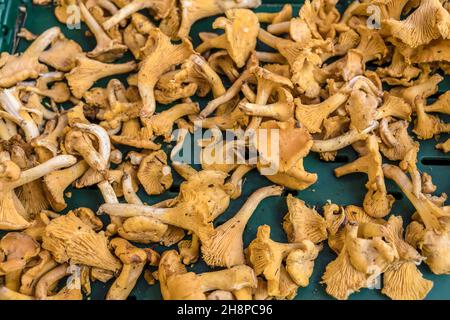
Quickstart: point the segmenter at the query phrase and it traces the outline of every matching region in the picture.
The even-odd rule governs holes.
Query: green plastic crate
[[[312,153],[304,160],[305,168],[310,172],[318,173],[318,182],[306,190],[290,192],[311,206],[315,206],[320,209],[328,200],[341,205],[361,205],[366,191],[364,185],[367,177],[363,174],[354,174],[337,179],[333,174],[333,169],[358,157],[350,147],[339,152],[340,162],[329,163],[321,162],[317,154]],[[25,40],[17,40],[14,35],[20,27],[24,26],[32,32],[38,34],[52,26],[59,25],[67,37],[80,43],[86,52],[95,46],[95,40],[84,36],[85,25],[79,30],[69,30],[57,21],[53,14],[52,6],[40,7],[32,5],[32,0],[0,0],[0,51],[21,52],[29,45]],[[450,192],[450,156],[435,149],[435,144],[446,140],[450,135],[441,135],[439,140],[430,140],[421,142],[418,167],[421,172],[427,172],[433,176],[433,181],[438,187],[437,193]],[[248,223],[244,236],[245,247],[255,238],[257,227],[266,223],[272,227],[272,238],[277,241],[287,241],[281,226],[282,219],[287,210],[284,196],[268,198],[259,206]],[[308,287],[299,289],[296,299],[333,299],[326,294],[324,286],[320,282],[326,265],[337,256],[325,245],[318,258]],[[228,210],[215,222],[220,225],[236,213],[251,193],[263,186],[272,184],[266,179],[253,171],[247,175],[243,188],[242,196],[231,203]],[[71,208],[84,206],[89,207],[95,211],[104,200],[96,187],[80,190],[72,189],[72,199],[67,199],[68,207]],[[426,279],[434,281],[434,287],[426,299],[450,299],[450,276],[437,276],[431,273],[426,265],[422,264],[420,269]],[[414,209],[395,184],[386,179],[389,192],[397,198],[391,213],[403,216],[405,227]],[[161,299],[159,285],[148,286],[142,276],[128,299]],[[175,174],[173,187],[161,196],[147,196],[141,189],[138,194],[144,201],[150,204],[176,196],[178,186],[183,180]],[[194,45],[199,44],[198,31],[210,31],[214,17],[197,22],[193,27],[191,33]],[[358,293],[351,295],[349,299],[388,299],[378,290],[363,289]],[[112,282],[104,284],[95,281],[92,286],[92,294],[90,299],[103,299]],[[271,12],[279,11],[284,3],[291,2],[284,0],[265,1],[256,11]],[[189,271],[202,272],[211,270],[200,260]],[[450,89],[450,76],[441,83],[439,94]],[[339,1],[338,7],[341,11],[351,0]],[[303,1],[296,1],[293,5],[295,15]],[[153,248],[160,252],[168,249],[155,244]],[[27,7],[25,15],[19,10],[20,6]],[[99,85],[105,86],[108,80],[102,80]],[[158,106],[159,112],[169,106]],[[450,117],[440,117],[449,123]],[[205,105],[206,100],[201,100],[200,105]],[[122,60],[132,59],[129,55]]]

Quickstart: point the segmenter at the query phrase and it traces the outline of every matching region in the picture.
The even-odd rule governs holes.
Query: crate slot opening
[[[431,166],[450,166],[450,158],[438,157],[425,157],[421,159],[421,163],[424,165]]]

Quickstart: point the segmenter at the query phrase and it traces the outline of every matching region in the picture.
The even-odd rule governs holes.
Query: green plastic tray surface
[[[311,153],[305,160],[304,164],[307,171],[318,173],[318,181],[307,190],[289,192],[303,200],[310,206],[315,206],[320,212],[322,207],[328,200],[341,205],[361,205],[366,191],[365,186],[366,178],[365,174],[353,174],[337,179],[333,174],[333,169],[357,158],[357,154],[350,148],[339,151],[338,162],[322,162],[317,154]],[[28,45],[27,41],[15,39],[14,34],[18,27],[24,26],[33,33],[38,34],[53,26],[59,25],[67,37],[76,41],[87,51],[95,47],[95,40],[84,36],[85,27],[83,24],[80,30],[70,30],[64,25],[58,22],[54,16],[52,6],[41,7],[32,5],[31,0],[0,0],[0,50],[13,52],[15,48],[21,53]],[[255,238],[258,225],[269,224],[272,229],[272,240],[287,242],[286,237],[281,225],[283,218],[287,211],[285,200],[286,193],[281,197],[272,197],[263,201],[254,213],[248,224],[244,234],[245,247]],[[436,194],[450,191],[450,155],[446,155],[435,148],[436,143],[444,141],[450,137],[446,133],[437,140],[433,139],[421,142],[418,167],[421,172],[426,172],[432,175],[433,181],[438,187]],[[296,299],[333,299],[326,294],[324,286],[320,282],[326,267],[336,256],[325,243],[324,248],[316,261],[313,275],[307,288],[299,288]],[[253,170],[246,176],[241,197],[231,203],[227,211],[217,219],[216,224],[219,225],[234,215],[253,191],[272,183]],[[95,210],[103,203],[103,199],[97,187],[79,190],[73,188],[71,198],[67,199],[68,207],[72,208],[85,206]],[[434,287],[426,299],[450,299],[450,276],[437,276],[431,273],[426,264],[419,266],[425,278],[434,281]],[[405,228],[409,222],[411,215],[415,210],[396,185],[387,179],[387,190],[397,198],[391,213],[403,216]],[[161,299],[159,285],[148,286],[142,275],[128,300]],[[138,194],[144,202],[151,204],[176,196],[182,179],[174,172],[174,186],[161,196],[147,196],[141,189]],[[198,33],[202,31],[212,31],[211,25],[215,17],[198,21],[190,31],[195,46],[199,44]],[[377,289],[362,289],[359,293],[352,294],[349,299],[389,299]],[[284,0],[263,1],[263,5],[255,10],[259,12],[275,12],[280,10],[284,4],[291,2]],[[89,299],[103,299],[112,282],[104,284],[97,281],[92,284],[92,293]],[[197,273],[212,270],[201,260],[188,269]],[[450,90],[450,77],[446,76],[440,87],[439,93],[429,99],[431,103],[440,93]],[[351,0],[339,1],[338,8],[342,11]],[[303,1],[296,1],[293,5],[295,16]],[[155,244],[151,247],[160,252],[168,249]],[[103,79],[96,86],[106,86],[108,79]],[[26,7],[26,15],[19,10],[20,5]],[[157,112],[170,107],[158,105]],[[440,115],[442,119],[449,123],[450,117]],[[209,98],[199,101],[201,106],[205,105]],[[127,55],[123,61],[132,59],[131,55]],[[260,49],[269,50],[262,45]]]

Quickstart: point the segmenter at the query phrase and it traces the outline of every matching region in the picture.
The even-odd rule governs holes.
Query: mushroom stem
[[[218,289],[228,291],[238,290],[244,287],[256,287],[257,283],[256,277],[252,269],[244,264],[240,266],[236,266],[232,268],[213,272],[206,272],[198,275],[201,285],[201,290],[204,292],[210,291]],[[238,287],[236,287],[238,277],[240,279]]]
[[[267,31],[270,33],[274,35],[280,35],[278,34],[288,33],[290,30],[290,21],[287,21],[283,22],[271,24],[267,27]]]
[[[427,229],[433,230],[438,233],[443,229],[438,219],[444,216],[449,216],[445,211],[438,207],[432,202],[424,197],[420,199],[415,195],[413,191],[413,185],[406,175],[399,167],[393,165],[385,164],[383,166],[383,170],[385,177],[394,180],[396,184],[400,187],[402,191],[410,201],[416,209]]]
[[[10,183],[10,188],[13,189],[23,185],[40,178],[52,172],[75,164],[77,160],[74,156],[68,155],[61,155],[53,158],[45,162],[27,170],[23,171],[19,179]]]
[[[267,63],[286,64],[287,62],[285,57],[278,53],[268,52],[256,51],[256,55],[257,59],[261,62]]]
[[[25,295],[7,288],[6,286],[0,286],[0,300],[35,300],[35,298],[31,296]]]
[[[363,140],[367,138],[367,134],[378,127],[378,122],[374,121],[374,123],[370,126],[364,130],[360,132],[356,129],[351,129],[347,132],[340,136],[326,140],[314,140],[313,146],[311,147],[311,151],[316,152],[330,152],[339,150],[348,146],[359,140]]]
[[[226,90],[219,75],[214,71],[208,63],[202,56],[198,55],[192,55],[190,59],[197,66],[202,70],[202,74],[211,86],[213,92],[213,96],[216,98],[225,94]]]
[[[78,4],[85,23],[93,34],[96,39],[97,44],[95,48],[86,55],[88,56],[106,62],[110,62],[122,56],[127,49],[125,45],[118,44],[116,41],[112,40],[99,24],[86,7],[80,0],[78,0]]]
[[[133,204],[111,203],[105,203],[99,207],[97,214],[102,215],[100,214],[106,213],[111,216],[128,218],[138,216],[148,216],[153,217],[165,222],[163,218],[165,214],[169,212],[174,210],[178,212],[180,209],[172,208],[155,208],[154,206],[150,206]]]
[[[244,82],[250,78],[253,74],[251,68],[247,68],[224,94],[217,98],[209,102],[205,108],[201,111],[199,117],[203,119],[207,117],[211,114],[221,105],[229,101],[235,97],[239,93]]]
[[[53,41],[53,40],[60,35],[61,31],[59,27],[54,27],[47,30],[40,35],[27,49],[24,53],[23,56],[33,57],[37,58]]]
[[[36,124],[31,117],[27,112],[22,110],[23,106],[19,99],[15,96],[15,89],[5,89],[0,92],[0,103],[2,107],[7,113],[2,112],[1,116],[6,119],[17,124],[24,130],[26,137],[27,142],[36,137],[40,135],[39,130]]]
[[[35,297],[40,300],[47,298],[48,290],[52,287],[58,283],[58,281],[70,274],[68,268],[69,267],[67,263],[65,263],[53,269],[47,273],[43,276],[41,278],[36,285],[35,292]]]
[[[117,12],[113,16],[103,23],[103,27],[107,30],[113,27],[118,24],[123,20],[127,18],[133,14],[144,9],[150,8],[151,9],[157,9],[158,6],[163,5],[170,9],[170,4],[168,5],[165,4],[166,1],[169,3],[174,0],[134,0],[128,4],[123,7]],[[157,18],[165,18],[169,14],[170,10],[165,9],[166,12],[157,12]]]
[[[225,185],[230,195],[231,199],[236,199],[240,196],[242,191],[243,177],[249,172],[254,169],[254,166],[246,165],[247,164],[242,164],[237,167],[232,174],[229,180]]]
[[[277,43],[281,42],[279,41],[284,39],[277,37],[263,29],[261,27],[258,35],[258,39],[265,44],[275,49],[277,48]]]
[[[89,125],[81,123],[75,123],[73,126],[85,132],[89,133],[93,135],[98,139],[99,153],[103,159],[104,165],[105,171],[108,166],[110,156],[111,148],[111,144],[109,136],[106,130],[100,126],[95,124],[89,124]]]
[[[122,181],[122,185],[125,201],[130,204],[143,205],[143,203],[136,193],[135,193],[133,188],[131,175],[127,172],[125,172]]]

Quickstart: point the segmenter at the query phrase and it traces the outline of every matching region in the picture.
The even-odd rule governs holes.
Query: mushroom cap
[[[167,164],[167,156],[165,152],[161,150],[158,150],[146,156],[141,162],[137,173],[137,177],[147,193],[147,194],[152,195],[157,195],[162,193],[166,190],[172,185],[173,181],[171,169]]]
[[[0,241],[0,246],[7,258],[7,260],[20,260],[25,264],[29,259],[38,255],[40,251],[40,245],[30,236],[23,233],[14,232],[10,232],[3,237]]]
[[[280,172],[285,172],[294,166],[297,162],[308,154],[313,143],[311,136],[307,130],[303,127],[298,128],[291,122],[279,122],[272,120],[263,123],[256,131],[253,142],[259,152],[264,160],[270,163],[272,158],[279,156],[278,160]],[[272,146],[272,143],[278,143],[278,146]],[[277,150],[273,155],[271,150]]]

